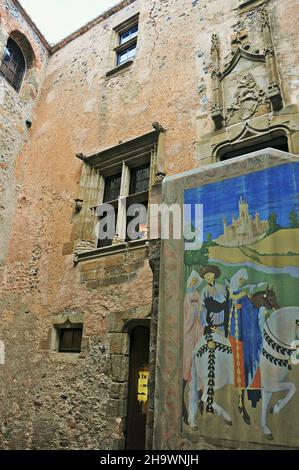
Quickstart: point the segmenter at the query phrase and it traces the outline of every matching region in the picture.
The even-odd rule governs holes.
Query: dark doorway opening
[[[136,326],[130,333],[130,351],[129,374],[128,403],[127,428],[126,433],[126,450],[145,450],[146,426],[146,422],[148,402],[147,390],[147,386],[149,370],[149,355],[150,333],[150,328],[146,326]]]
[[[251,145],[245,141],[237,146],[234,150],[232,145],[230,148],[223,149],[220,153],[220,161],[222,161],[240,156],[270,147],[274,149],[281,150],[289,153],[288,140],[286,136],[281,136],[274,138],[267,136],[266,140],[254,143],[254,140]]]

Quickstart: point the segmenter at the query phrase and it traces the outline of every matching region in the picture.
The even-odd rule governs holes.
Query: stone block
[[[123,253],[119,254],[114,254],[110,256],[108,256],[103,259],[103,263],[106,269],[107,268],[117,266],[117,267],[122,266],[122,265],[125,261],[125,257]]]
[[[67,242],[63,244],[62,255],[64,256],[69,255],[73,253],[74,246],[74,242]]]
[[[87,282],[86,286],[87,286],[88,289],[98,289],[101,285],[101,283],[98,279],[97,281],[93,281]]]
[[[125,417],[127,414],[127,400],[121,400],[109,399],[107,405],[107,415],[111,417]]]
[[[137,278],[137,273],[133,272],[127,274],[125,274],[111,278],[111,284],[121,284],[128,283],[132,281]]]
[[[104,265],[103,264],[100,259],[96,261],[88,261],[84,263],[80,263],[79,267],[80,271],[81,272],[82,272],[101,269],[100,268]]]
[[[137,271],[143,268],[145,264],[145,260],[141,259],[143,260],[139,260],[131,262],[125,266],[124,267],[125,272],[128,273],[132,273]]]
[[[48,338],[44,338],[40,340],[39,347],[39,351],[48,351],[49,349],[49,343]]]
[[[113,382],[109,387],[109,396],[114,399],[117,399],[122,400],[127,398],[128,392],[128,383],[126,382]]]
[[[90,338],[85,336],[82,338],[81,349],[82,353],[84,353],[90,350]]]
[[[110,334],[110,353],[113,354],[128,355],[129,353],[129,335],[126,333],[114,333]]]
[[[111,366],[112,364],[112,379],[119,382],[124,382],[128,380],[129,366],[129,360],[128,356],[120,355],[112,355]]]
[[[113,442],[113,450],[114,450],[118,451],[125,450],[125,439],[123,438],[119,438],[121,439],[115,439]]]
[[[122,264],[123,265],[117,265],[107,266],[105,269],[105,276],[111,276],[120,274],[126,271],[125,270],[126,265]]]
[[[123,330],[124,322],[123,318],[119,315],[117,315],[113,314],[109,316],[108,321],[108,331],[111,333],[115,332],[117,333],[121,333]]]
[[[80,280],[82,282],[91,281],[95,280],[95,276],[96,272],[95,270],[90,270],[92,271],[85,271],[81,273]]]

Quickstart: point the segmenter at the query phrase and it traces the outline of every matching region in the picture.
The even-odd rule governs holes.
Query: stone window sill
[[[86,252],[80,253],[75,255],[75,259],[74,261],[75,265],[82,261],[98,259],[99,258],[106,256],[124,252],[128,250],[133,250],[142,249],[149,245],[149,239],[142,239],[140,240],[132,241],[124,243],[121,243],[106,247],[93,250]]]
[[[253,6],[257,6],[262,4],[266,2],[268,0],[239,0],[239,4],[238,7],[240,8],[244,8],[252,5]]]
[[[131,66],[134,62],[135,61],[131,59],[112,69],[106,73],[106,77],[114,76],[115,75],[119,72],[126,69]]]
[[[81,359],[85,358],[85,353],[62,353],[54,351],[55,352],[50,352],[49,355],[51,361],[56,362],[72,363],[72,364],[76,363]]]

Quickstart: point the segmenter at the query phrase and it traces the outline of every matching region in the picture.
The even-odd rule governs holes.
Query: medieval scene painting
[[[298,441],[299,371],[299,163],[285,163],[248,174],[186,190],[184,197],[185,204],[203,204],[203,242],[191,251],[185,243],[184,260],[184,288],[183,319],[184,329],[183,352],[183,378],[182,427],[185,432],[200,436],[279,446],[296,446]],[[198,226],[193,209],[186,223],[194,228]]]

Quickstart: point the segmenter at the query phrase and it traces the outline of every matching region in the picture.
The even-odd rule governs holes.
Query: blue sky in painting
[[[215,183],[211,183],[194,189],[185,190],[185,204],[203,204],[204,240],[206,240],[206,234],[211,233],[214,239],[223,234],[223,218],[225,217],[229,225],[231,224],[233,215],[238,216],[239,212],[238,204],[241,196],[248,202],[250,215],[254,216],[257,210],[262,220],[267,220],[271,211],[277,214],[278,223],[283,227],[289,227],[289,211],[294,208],[299,212],[299,163],[289,163],[238,177]],[[194,215],[192,215],[192,223],[195,227]]]

